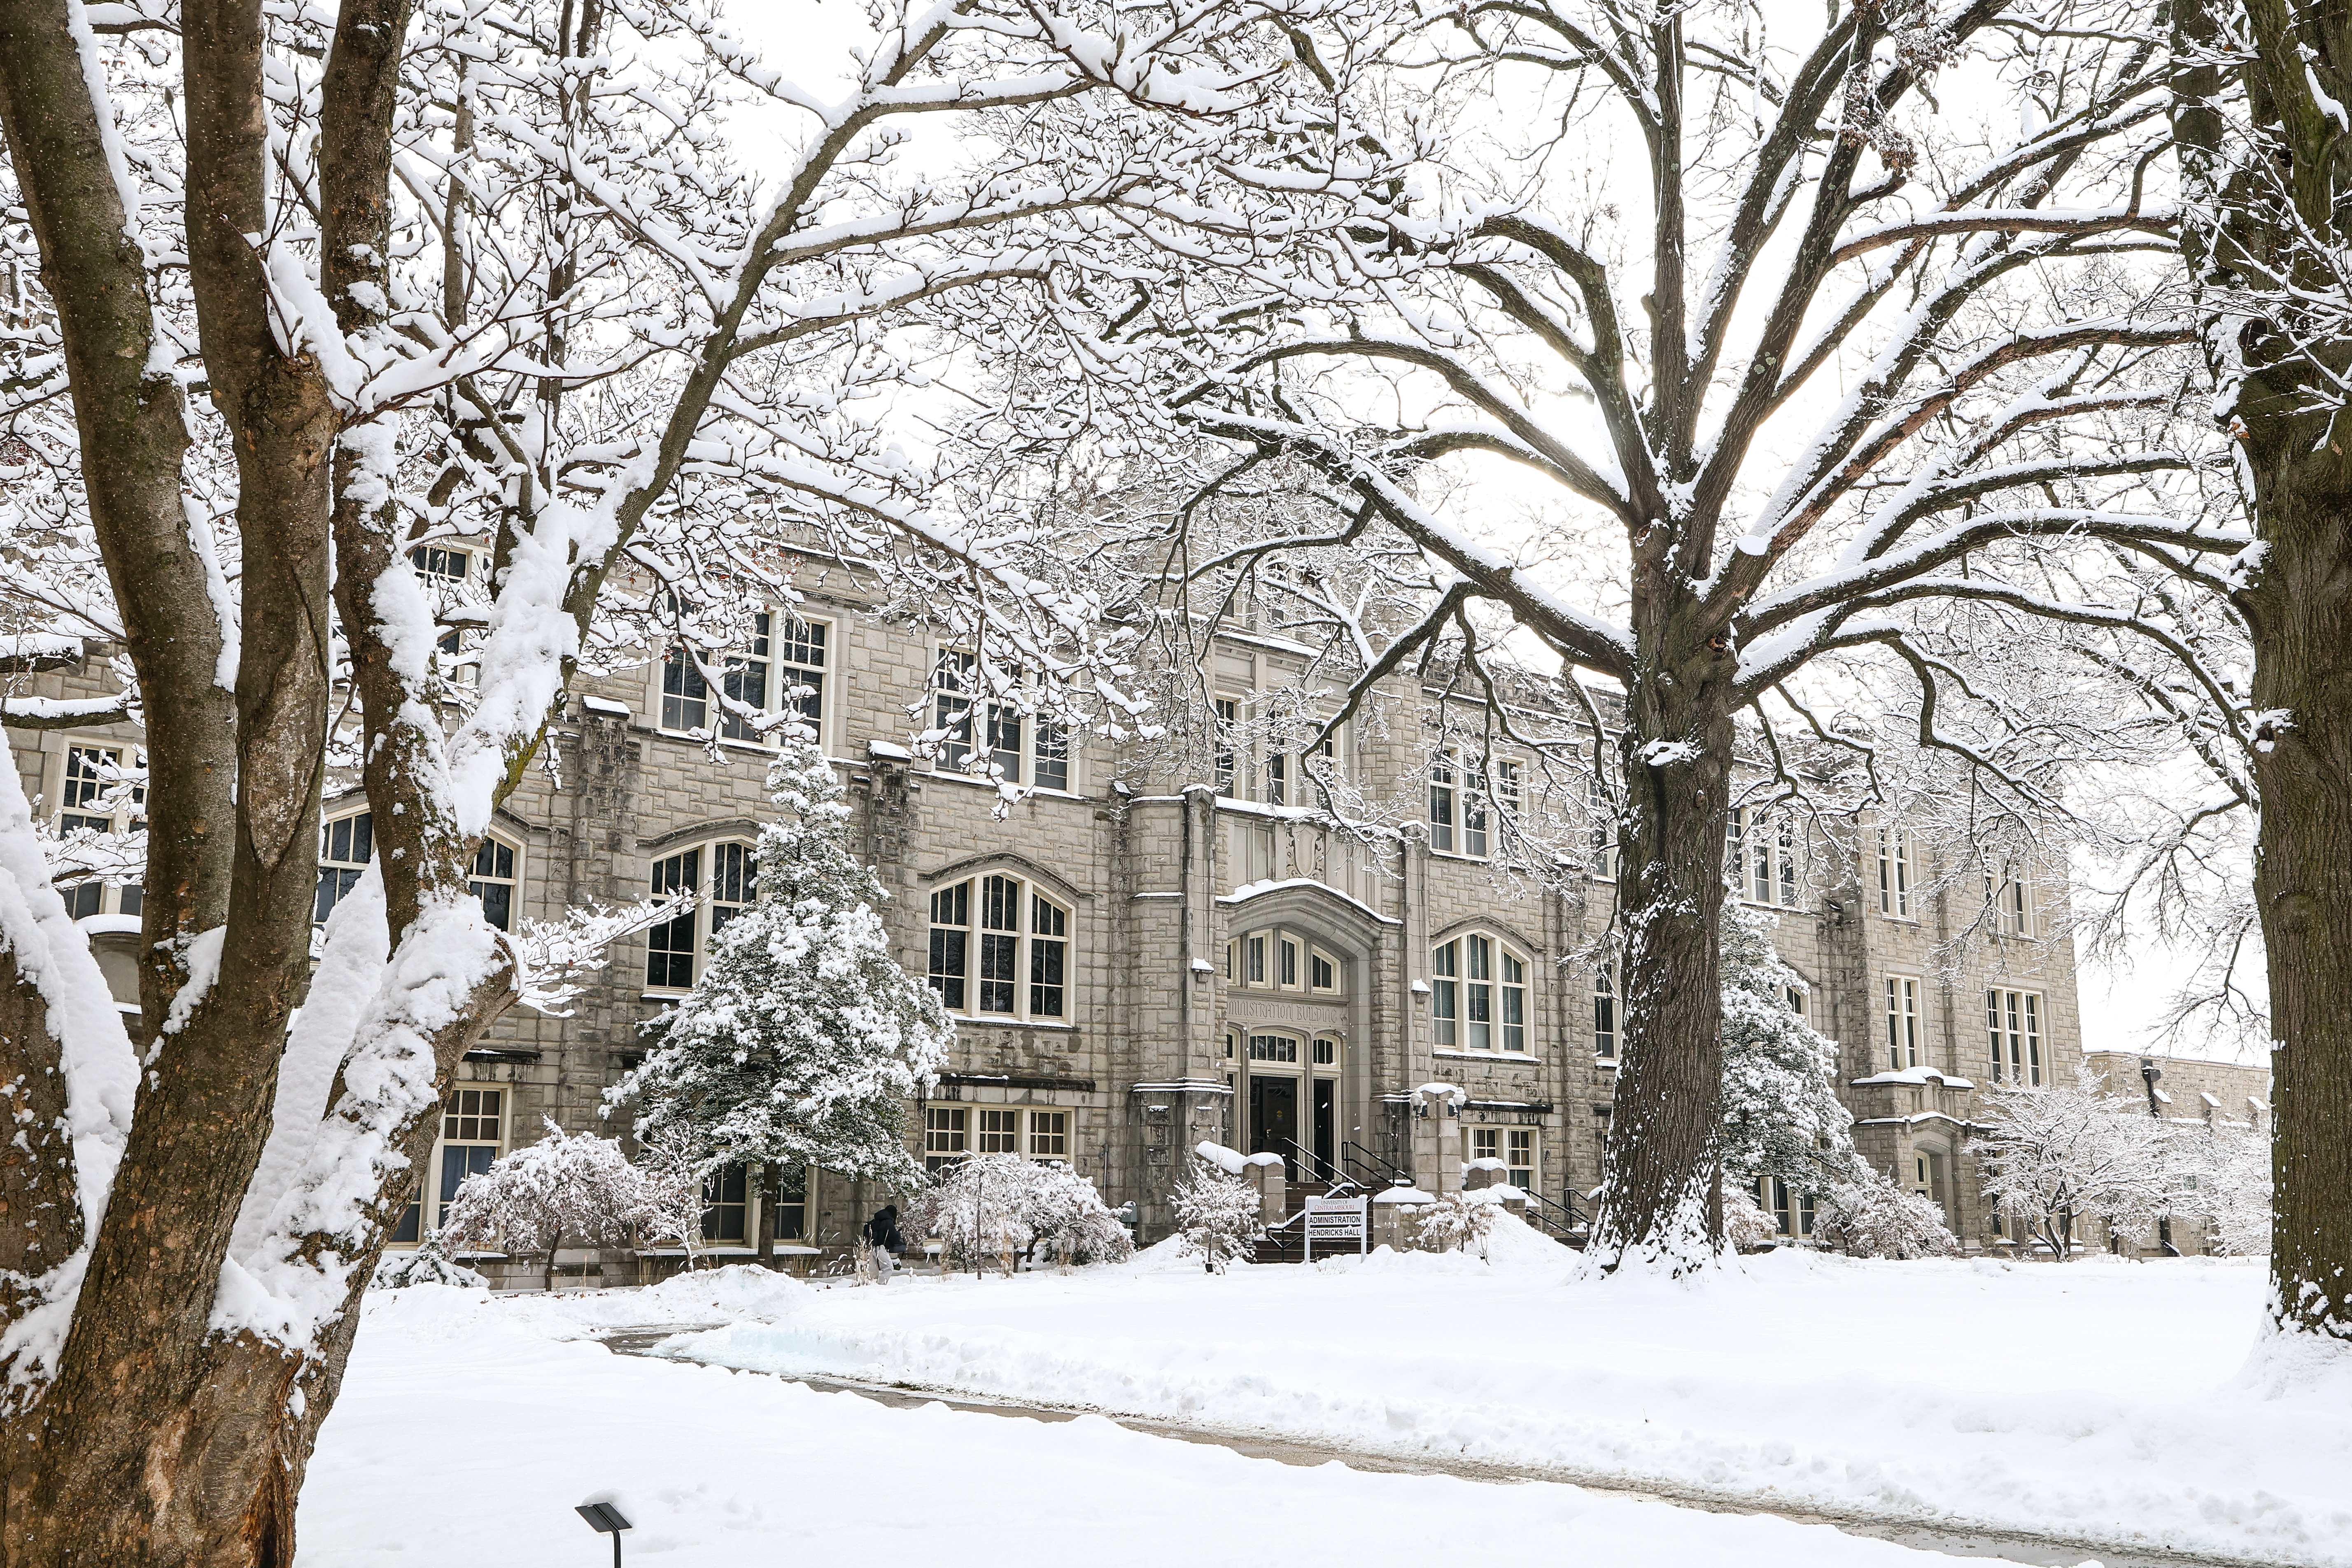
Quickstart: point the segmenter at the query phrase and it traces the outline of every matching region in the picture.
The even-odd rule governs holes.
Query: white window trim
[[[67,737],[57,752],[57,785],[46,797],[58,804],[49,815],[51,826],[63,837],[68,814],[86,820],[77,827],[87,827],[102,814],[85,805],[67,805],[65,796],[79,781],[69,773],[75,752],[103,753],[100,767],[144,769],[143,747],[110,739]],[[125,915],[122,903],[126,892],[132,893],[143,911],[143,880],[133,883],[85,882],[58,889],[70,906],[83,888],[94,885],[99,889],[99,908],[77,919]],[[133,798],[133,792],[143,795],[145,785],[136,784],[120,799],[119,808],[103,814],[106,826],[89,829],[118,837],[137,830],[145,821],[143,800]],[[110,787],[100,781],[100,801]]]
[[[1877,830],[1878,910],[1883,918],[1916,923],[1918,918],[1913,907],[1917,887],[1914,847],[1908,829],[1895,826],[1880,826]]]
[[[1802,909],[1806,870],[1806,840],[1793,819],[1753,806],[1733,807],[1727,828],[1727,859],[1735,863],[1727,868],[1737,872],[1733,883],[1741,902],[1760,908]],[[1755,897],[1755,879],[1760,852],[1769,898]],[[1768,836],[1760,845],[1751,842],[1749,834],[1760,829]]]
[[[784,630],[794,621],[824,629],[827,661],[819,690],[820,716],[815,727],[818,748],[828,757],[838,755],[836,738],[841,721],[840,619],[827,616],[800,615],[777,606],[761,606],[751,614],[768,618],[767,652],[761,654],[749,647],[707,651],[701,664],[724,674],[730,662],[758,660],[766,666],[762,715],[781,713],[781,692],[790,685],[783,674],[809,668],[783,658],[778,650],[789,641]],[[759,738],[725,735],[721,728],[725,718],[720,691],[705,678],[706,694],[698,700],[706,706],[704,725],[684,728],[666,723],[664,677],[671,650],[683,650],[683,645],[670,640],[647,668],[645,713],[653,731],[665,737],[766,754],[780,749],[781,727]]]
[[[2047,995],[2043,993],[1994,983],[1986,987],[1988,1046],[1993,1056],[1993,1083],[2011,1086],[2042,1087],[2051,1081],[2050,1065],[2046,1058],[2049,1032]],[[2005,1049],[2015,1051],[2014,1068]]]
[[[950,658],[972,658],[977,676],[977,656],[970,649],[950,642],[933,646],[922,702],[923,749],[932,763],[931,777],[995,790],[1009,788],[1029,795],[1076,799],[1082,792],[1081,764],[1084,750],[1081,731],[1047,714],[1023,707],[1021,701],[987,696],[975,678],[972,691],[950,690],[941,684],[941,672]],[[1007,718],[1022,726],[1013,763],[1019,776],[1000,776],[995,749],[985,742]],[[953,725],[943,722],[939,704],[944,699],[962,701],[962,740],[954,739]],[[1040,764],[1057,760],[1063,782],[1049,786],[1038,784]],[[1056,759],[1042,743],[1048,729],[1060,736],[1060,756]],[[968,764],[985,749],[990,756],[989,771],[974,773]],[[961,763],[950,760],[950,746],[967,748]],[[1024,682],[1024,696],[1033,689]]]
[[[1056,1104],[1036,1105],[964,1101],[947,1103],[933,1101],[923,1104],[921,1157],[929,1170],[938,1171],[951,1163],[982,1154],[1013,1153],[1037,1163],[1075,1167],[1078,1150],[1082,1147],[1080,1107]],[[1013,1150],[985,1150],[981,1147],[981,1137],[1007,1137],[1003,1129],[983,1133],[982,1122],[985,1116],[1012,1116]],[[951,1130],[932,1128],[932,1116],[962,1114],[961,1150],[939,1150],[933,1146],[934,1136],[943,1139],[956,1135]],[[1063,1152],[1039,1152],[1035,1144],[1040,1137],[1061,1137]],[[1041,1118],[1063,1118],[1059,1134],[1040,1129]]]
[[[1431,1042],[1433,1053],[1457,1052],[1473,1057],[1513,1058],[1533,1056],[1535,963],[1510,940],[1495,931],[1480,928],[1458,931],[1432,945],[1429,957]],[[1489,987],[1488,1046],[1469,1045],[1469,987],[1482,984]],[[1493,968],[1484,980],[1469,974],[1469,942],[1481,940],[1490,944]],[[1520,1046],[1507,1046],[1506,996],[1513,989],[1520,993]],[[1440,969],[1440,952],[1455,949],[1455,973],[1446,974]],[[1520,978],[1515,984],[1506,978],[1507,963],[1517,963]],[[1447,1042],[1443,1033],[1448,1021],[1454,1026],[1454,1039]],[[1451,1016],[1444,1011],[1449,995],[1454,1000]]]
[[[1078,918],[1073,904],[1031,878],[1011,869],[981,870],[931,886],[926,893],[922,975],[952,1016],[978,1020],[1005,1020],[1045,1026],[1072,1026],[1077,1008]],[[982,1011],[977,1006],[982,978],[978,970],[984,937],[1011,935],[1014,940],[1013,979],[1014,1011]],[[1034,1000],[1035,943],[1041,941],[1062,943],[1061,1013],[1037,1013]],[[932,932],[960,931],[965,936],[962,963],[963,1003],[948,1003],[944,985],[933,983],[949,978],[934,969],[931,956]],[[990,878],[1000,878],[1014,885],[1018,929],[1009,932],[982,926],[982,888]],[[968,886],[966,922],[960,927],[933,919],[931,899]],[[1062,915],[1062,935],[1036,932],[1034,902],[1041,900]]]
[[[1891,972],[1885,976],[1883,1016],[1885,1020],[1885,1044],[1890,1054],[1892,1070],[1899,1072],[1924,1065],[1926,1054],[1922,1040],[1924,1016],[1922,984],[1920,976]],[[1898,1020],[1908,1027],[1898,1030]]]
[[[1523,795],[1524,783],[1518,758],[1494,756],[1478,759],[1456,746],[1433,750],[1425,771],[1429,810],[1426,825],[1432,855],[1486,864],[1496,858],[1500,818],[1505,809],[1501,792],[1495,787],[1495,774],[1474,764],[1481,761],[1493,769],[1511,769],[1510,796],[1516,801]],[[1446,798],[1448,822],[1439,823],[1439,796]],[[1440,832],[1446,834],[1447,844],[1439,844]],[[1473,833],[1479,842],[1473,847]]]

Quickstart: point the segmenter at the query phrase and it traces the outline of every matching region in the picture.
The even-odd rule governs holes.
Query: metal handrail
[[[1335,1186],[1358,1184],[1330,1163],[1317,1155],[1295,1139],[1282,1138],[1282,1142],[1288,1143],[1300,1155],[1302,1168],[1314,1173],[1312,1179],[1325,1182]]]
[[[1412,1178],[1405,1173],[1384,1159],[1349,1139],[1342,1142],[1342,1161],[1352,1177],[1356,1174],[1356,1167],[1360,1163],[1389,1184],[1411,1184]]]

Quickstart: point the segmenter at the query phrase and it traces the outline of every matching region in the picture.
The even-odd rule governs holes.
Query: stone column
[[[1454,1085],[1415,1087],[1412,1106],[1412,1170],[1417,1185],[1435,1198],[1463,1191],[1460,1109],[1467,1095]]]

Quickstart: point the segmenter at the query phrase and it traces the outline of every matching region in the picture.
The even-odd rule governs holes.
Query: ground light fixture
[[[620,1568],[622,1562],[621,1532],[634,1528],[614,1505],[608,1502],[591,1502],[576,1506],[576,1510],[597,1533],[612,1535],[614,1568]]]

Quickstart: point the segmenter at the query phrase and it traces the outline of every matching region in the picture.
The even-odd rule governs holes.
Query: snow
[[[1246,1167],[1248,1163],[1238,1152],[1208,1141],[1203,1141],[1196,1144],[1194,1152],[1199,1157],[1231,1175],[1240,1175]]]
[[[632,716],[632,710],[626,703],[593,695],[583,697],[583,706],[587,711],[610,717],[626,718]]]
[[[1976,1088],[1974,1080],[1944,1073],[1929,1068],[1915,1067],[1897,1070],[1885,1071],[1850,1080],[1852,1086],[1896,1085],[1926,1086],[1933,1081],[1958,1090]]]
[[[1055,1558],[1157,1568],[1245,1560],[1402,1568],[1459,1557],[1465,1538],[1496,1561],[1551,1561],[1568,1541],[1587,1568],[1933,1568],[1950,1560],[1810,1524],[1692,1510],[1552,1483],[1499,1486],[1440,1476],[1370,1473],[1335,1463],[1298,1468],[1129,1431],[1094,1415],[1055,1424],[927,1405],[908,1409],[708,1366],[618,1356],[579,1337],[601,1323],[681,1321],[730,1310],[731,1269],[643,1291],[516,1300],[441,1286],[372,1294],[347,1379],[310,1467],[297,1526],[304,1568],[381,1568],[424,1562],[597,1563],[610,1550],[572,1511],[583,1500],[610,1500],[635,1526],[623,1539],[627,1561],[708,1568],[767,1568],[775,1563],[948,1560],[974,1568],[1028,1568],[1045,1544]],[[882,1290],[749,1287],[759,1313],[796,1321],[863,1306],[915,1311],[1046,1294],[1080,1282],[1156,1291],[1244,1290],[1277,1268],[1208,1279],[1195,1263],[1158,1274],[1108,1269],[1007,1280],[898,1283]]]
[[[2002,1527],[2284,1564],[2352,1565],[2352,1374],[2240,1381],[2263,1311],[2260,1265],[2196,1259],[2011,1264],[1991,1259],[1881,1262],[1781,1251],[1691,1281],[1570,1279],[1576,1256],[1502,1216],[1489,1264],[1457,1256],[1374,1254],[1298,1267],[1241,1268],[1223,1279],[1155,1263],[1156,1247],[1125,1267],[818,1295],[783,1323],[727,1327],[676,1342],[677,1351],[715,1363],[907,1382],[1328,1439],[1354,1447],[1583,1468],[1806,1506]],[[1837,1323],[1895,1325],[1861,1340],[1832,1331]]]

